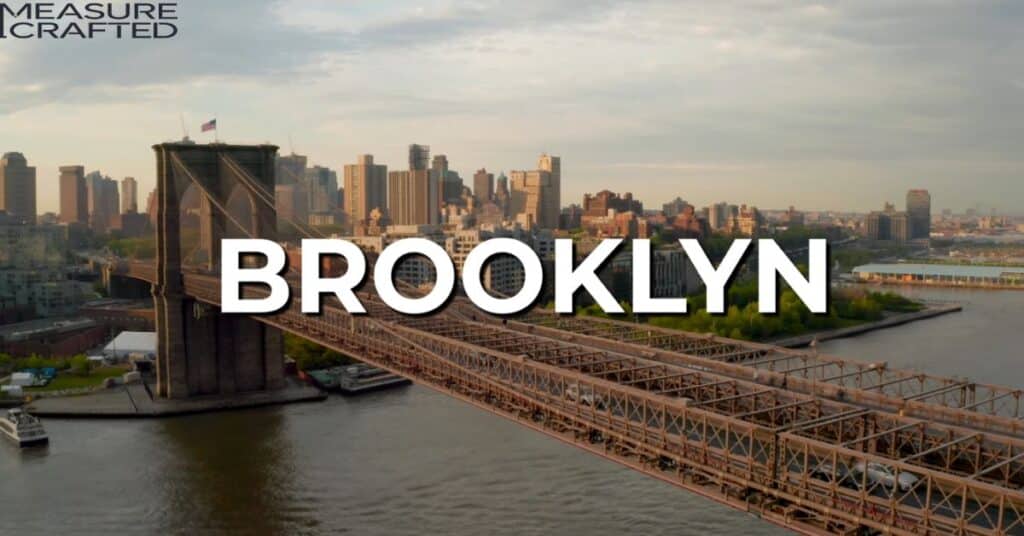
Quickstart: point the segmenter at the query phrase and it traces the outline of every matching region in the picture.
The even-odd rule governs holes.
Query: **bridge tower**
[[[189,142],[155,144],[157,164],[156,211],[156,278],[153,288],[157,335],[157,396],[179,399],[205,395],[227,395],[243,392],[276,389],[284,386],[282,333],[244,315],[223,314],[218,308],[199,302],[185,293],[182,270],[193,268],[220,272],[220,240],[228,235],[276,239],[276,210],[253,189],[257,187],[274,196],[274,163],[277,147],[272,145],[244,146],[220,144],[199,145]],[[191,186],[199,191],[200,264],[183,266],[181,246],[181,200]],[[241,194],[248,198],[248,217],[236,217],[226,212],[234,197]],[[245,171],[248,177],[239,176],[238,167]]]

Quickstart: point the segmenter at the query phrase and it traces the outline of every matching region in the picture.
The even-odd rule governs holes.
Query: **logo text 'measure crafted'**
[[[169,39],[178,35],[178,2],[94,2],[78,3],[69,1],[64,2],[0,2],[0,39],[40,40],[45,39],[93,39],[105,37],[117,39]]]

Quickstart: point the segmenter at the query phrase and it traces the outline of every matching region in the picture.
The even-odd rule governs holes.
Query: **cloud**
[[[271,9],[274,3],[267,0],[219,0],[215,2],[180,1],[179,12],[179,34],[175,39],[155,41],[139,40],[129,41],[100,38],[82,41],[74,40],[7,41],[10,57],[2,66],[2,78],[17,88],[0,98],[0,114],[63,99],[81,92],[87,94],[90,100],[126,99],[132,88],[185,83],[199,79],[273,78],[294,75],[311,64],[318,54],[345,46],[342,38],[306,32],[280,24]],[[32,92],[16,89],[28,84],[42,89]]]
[[[77,91],[89,91],[92,99],[125,98],[125,93],[106,94],[104,87],[186,83],[199,79],[222,80],[253,78],[279,83],[323,76],[321,61],[326,54],[358,55],[379,50],[418,48],[474,34],[510,28],[557,15],[584,18],[604,8],[602,2],[525,2],[512,8],[498,2],[476,3],[433,2],[428,8],[412,8],[373,3],[350,9],[335,2],[310,2],[263,0],[182,0],[179,6],[179,35],[168,41],[121,41],[103,38],[84,41],[9,41],[11,51],[6,62],[0,61],[0,75],[14,87],[0,98],[0,114],[60,99]],[[42,90],[29,91],[22,89],[29,86]]]
[[[1023,198],[1017,146],[1024,135],[1024,107],[1019,106],[1024,68],[1024,3],[936,0],[823,2],[770,0],[707,2],[680,0],[593,1],[577,0],[448,0],[349,2],[326,0],[182,0],[180,36],[160,43],[114,41],[6,43],[0,54],[0,118],[26,138],[0,141],[54,152],[89,146],[88,130],[122,121],[177,126],[177,110],[192,116],[220,113],[227,133],[253,141],[283,141],[289,133],[314,160],[338,167],[360,152],[374,152],[384,161],[401,162],[404,144],[419,140],[447,152],[454,165],[500,169],[528,166],[542,149],[563,154],[568,200],[600,181],[613,190],[618,181],[644,176],[666,181],[641,184],[652,198],[672,187],[695,188],[693,177],[715,175],[716,186],[740,195],[775,199],[783,190],[768,182],[791,177],[800,184],[826,180],[880,199],[908,181],[935,182],[937,199],[964,195],[954,179],[985,178],[976,195]],[[826,188],[792,191],[792,202],[821,206],[846,203],[849,193],[831,199]],[[939,158],[960,164],[946,167],[921,164]],[[125,114],[103,121],[100,110]],[[148,171],[128,169],[124,173],[143,176]]]

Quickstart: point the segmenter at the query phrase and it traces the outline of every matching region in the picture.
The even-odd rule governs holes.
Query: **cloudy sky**
[[[338,168],[367,151],[395,169],[404,167],[407,143],[427,143],[466,178],[483,165],[492,171],[533,168],[541,151],[563,156],[563,201],[578,201],[583,192],[604,189],[631,191],[651,207],[678,195],[698,205],[720,200],[776,207],[867,210],[902,198],[909,187],[930,188],[935,209],[980,206],[1024,213],[1024,1],[860,0],[845,2],[754,1],[446,0],[348,2],[335,0],[181,0],[178,38],[167,41],[0,41],[0,151],[22,151],[38,169],[40,210],[57,210],[57,166],[76,162],[116,177],[137,176],[145,193],[153,186],[152,143],[181,137],[180,115],[195,139],[211,139],[198,133],[200,122],[217,117],[221,138],[231,142],[272,142],[310,157],[313,162]]]

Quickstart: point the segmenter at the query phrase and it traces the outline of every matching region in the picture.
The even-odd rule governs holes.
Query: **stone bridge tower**
[[[272,145],[244,146],[220,144],[199,145],[189,142],[155,144],[157,164],[156,219],[157,274],[153,289],[157,335],[157,396],[179,399],[205,395],[228,395],[242,392],[276,389],[284,386],[282,333],[245,315],[222,314],[218,308],[199,302],[184,293],[182,269],[220,271],[220,240],[228,233],[237,237],[249,236],[274,240],[276,236],[276,212],[272,204],[275,184],[274,163],[277,147]],[[199,263],[184,266],[181,248],[181,203],[189,187],[197,189],[200,197],[199,218]],[[244,195],[248,201],[248,217],[224,214],[234,196]],[[253,183],[259,184],[264,193],[254,192]],[[245,170],[247,177],[242,177],[235,165]]]

